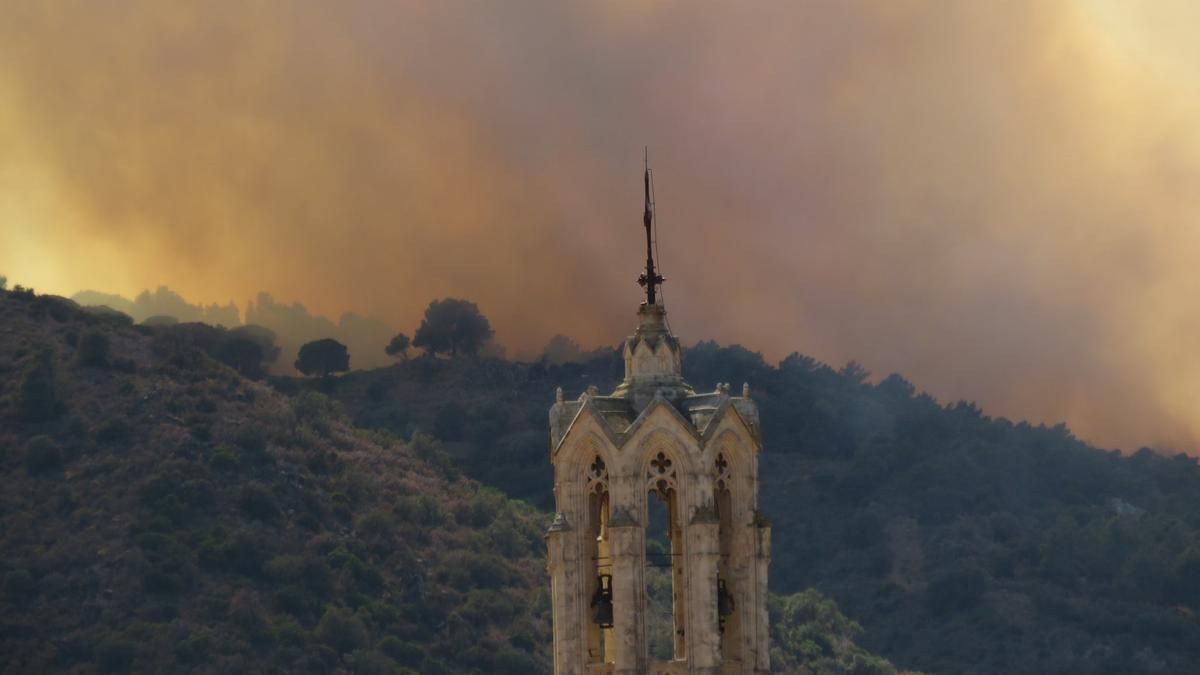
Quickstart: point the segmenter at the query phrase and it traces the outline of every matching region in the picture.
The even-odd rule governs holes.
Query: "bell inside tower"
[[[613,621],[612,564],[609,527],[610,507],[607,469],[602,459],[597,456],[589,469],[588,514],[588,528],[586,536],[591,572],[587,577],[591,586],[588,629],[587,652],[589,663],[613,663],[612,634]]]

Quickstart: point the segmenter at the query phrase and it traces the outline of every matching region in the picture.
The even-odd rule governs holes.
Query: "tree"
[[[248,340],[257,344],[262,353],[262,362],[268,364],[275,363],[280,355],[280,350],[276,333],[272,330],[261,325],[247,324],[229,330],[229,336]]]
[[[108,360],[110,344],[107,334],[99,331],[89,331],[80,339],[78,355],[80,365],[94,367],[103,367],[108,365]]]
[[[413,346],[420,347],[432,354],[447,353],[453,358],[461,353],[475,355],[494,333],[487,318],[480,312],[476,304],[462,299],[447,298],[432,301],[425,311],[424,317],[412,341]]]
[[[26,465],[29,475],[41,475],[58,471],[62,469],[63,461],[61,447],[46,435],[40,435],[31,439],[26,445]]]
[[[152,327],[169,326],[178,324],[179,322],[178,317],[167,315],[154,315],[148,317],[141,322],[144,326]]]
[[[322,616],[314,633],[315,637],[332,648],[340,654],[350,652],[366,643],[368,637],[366,628],[360,619],[347,610],[335,607],[329,607]]]
[[[18,407],[20,417],[23,421],[35,423],[52,420],[62,412],[64,407],[58,392],[54,353],[47,347],[37,354],[25,375],[19,390]]]
[[[411,344],[410,338],[405,333],[397,333],[385,348],[385,353],[394,357],[399,356],[402,360],[407,360],[407,351]]]
[[[335,372],[343,372],[349,370],[349,356],[346,346],[330,338],[325,338],[306,343],[301,348],[294,366],[302,373],[306,375],[318,375],[326,377]]]
[[[582,350],[577,342],[566,336],[557,333],[547,343],[542,352],[542,359],[548,363],[557,365],[582,362],[584,358]]]
[[[255,380],[260,379],[266,374],[262,366],[263,358],[263,351],[257,343],[247,338],[230,334],[219,344],[214,355],[218,360],[234,369],[244,377]]]
[[[223,363],[233,368],[247,378],[257,380],[267,375],[263,364],[271,363],[277,360],[280,351],[275,341],[276,337],[273,331],[257,325],[247,325],[238,327],[225,332],[218,343],[210,350],[210,354]]]

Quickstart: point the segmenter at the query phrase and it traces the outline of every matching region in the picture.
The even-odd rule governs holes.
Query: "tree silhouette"
[[[276,362],[280,354],[276,333],[270,329],[263,326],[252,324],[248,324],[230,329],[228,333],[229,337],[248,340],[256,344],[262,353],[261,361],[265,364],[270,364]]]
[[[256,380],[262,378],[265,374],[263,367],[264,356],[261,346],[246,336],[227,335],[217,348],[216,353],[216,358],[232,368],[245,377]]]
[[[412,344],[423,349],[432,354],[446,353],[455,358],[460,353],[474,355],[494,333],[487,318],[481,313],[475,303],[460,299],[447,298],[432,301],[425,311],[424,319],[415,334]]]
[[[322,377],[328,377],[331,373],[348,371],[349,367],[349,356],[346,346],[330,338],[325,338],[306,343],[301,348],[294,366],[302,373],[306,375],[318,375]]]
[[[407,360],[407,351],[411,344],[410,338],[405,333],[397,333],[385,348],[385,353],[394,357],[399,356],[402,360]]]
[[[48,347],[43,349],[34,359],[32,365],[27,371],[19,389],[18,404],[19,415],[23,421],[36,423],[50,421],[59,415],[65,407],[59,396],[54,351]]]

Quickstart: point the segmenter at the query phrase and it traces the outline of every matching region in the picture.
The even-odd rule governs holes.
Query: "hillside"
[[[431,440],[408,442],[354,429],[328,399],[314,393],[288,399],[213,362],[170,329],[147,330],[89,316],[58,299],[7,294],[0,304],[0,449],[5,489],[0,495],[0,538],[4,608],[0,621],[0,671],[7,673],[84,672],[311,672],[532,673],[548,671],[549,619],[544,577],[543,514],[459,476]]]
[[[290,396],[249,380],[211,358],[214,330],[200,325],[134,326],[121,314],[84,312],[69,300],[0,290],[0,473],[6,485],[0,500],[0,673],[242,672],[285,673],[549,673],[550,618],[542,536],[549,514],[467,478],[431,436],[357,429],[337,402],[304,386]],[[780,672],[894,675],[897,669],[855,645],[863,630],[815,590],[772,599],[775,662]]]
[[[1200,470],[1194,457],[1162,455],[1146,448],[1129,456],[1094,448],[1074,438],[1065,426],[1043,427],[989,417],[971,403],[940,404],[895,374],[874,385],[856,363],[837,370],[795,353],[774,367],[743,347],[701,343],[684,353],[684,375],[701,391],[721,382],[749,382],[761,412],[766,448],[761,462],[761,504],[774,523],[771,586],[774,593],[793,593],[812,586],[828,594],[866,630],[861,644],[900,664],[932,673],[1191,673],[1200,654]],[[616,354],[578,364],[514,363],[496,360],[415,360],[389,368],[350,374],[328,390],[360,425],[403,433],[421,429],[438,436],[466,474],[544,509],[551,509],[550,470],[546,453],[546,413],[557,385],[574,397],[592,383],[609,390],[622,375]],[[285,391],[300,391],[315,384],[282,378],[274,384]]]

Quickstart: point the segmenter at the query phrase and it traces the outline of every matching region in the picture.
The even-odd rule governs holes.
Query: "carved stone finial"
[[[562,403],[564,399],[564,393],[562,387],[557,387],[555,394],[556,403]]]
[[[571,530],[572,528],[567,518],[565,513],[557,512],[553,521],[549,527],[547,533],[567,531]]]
[[[744,382],[742,390],[742,397],[746,399],[750,399],[750,386],[748,382]]]

